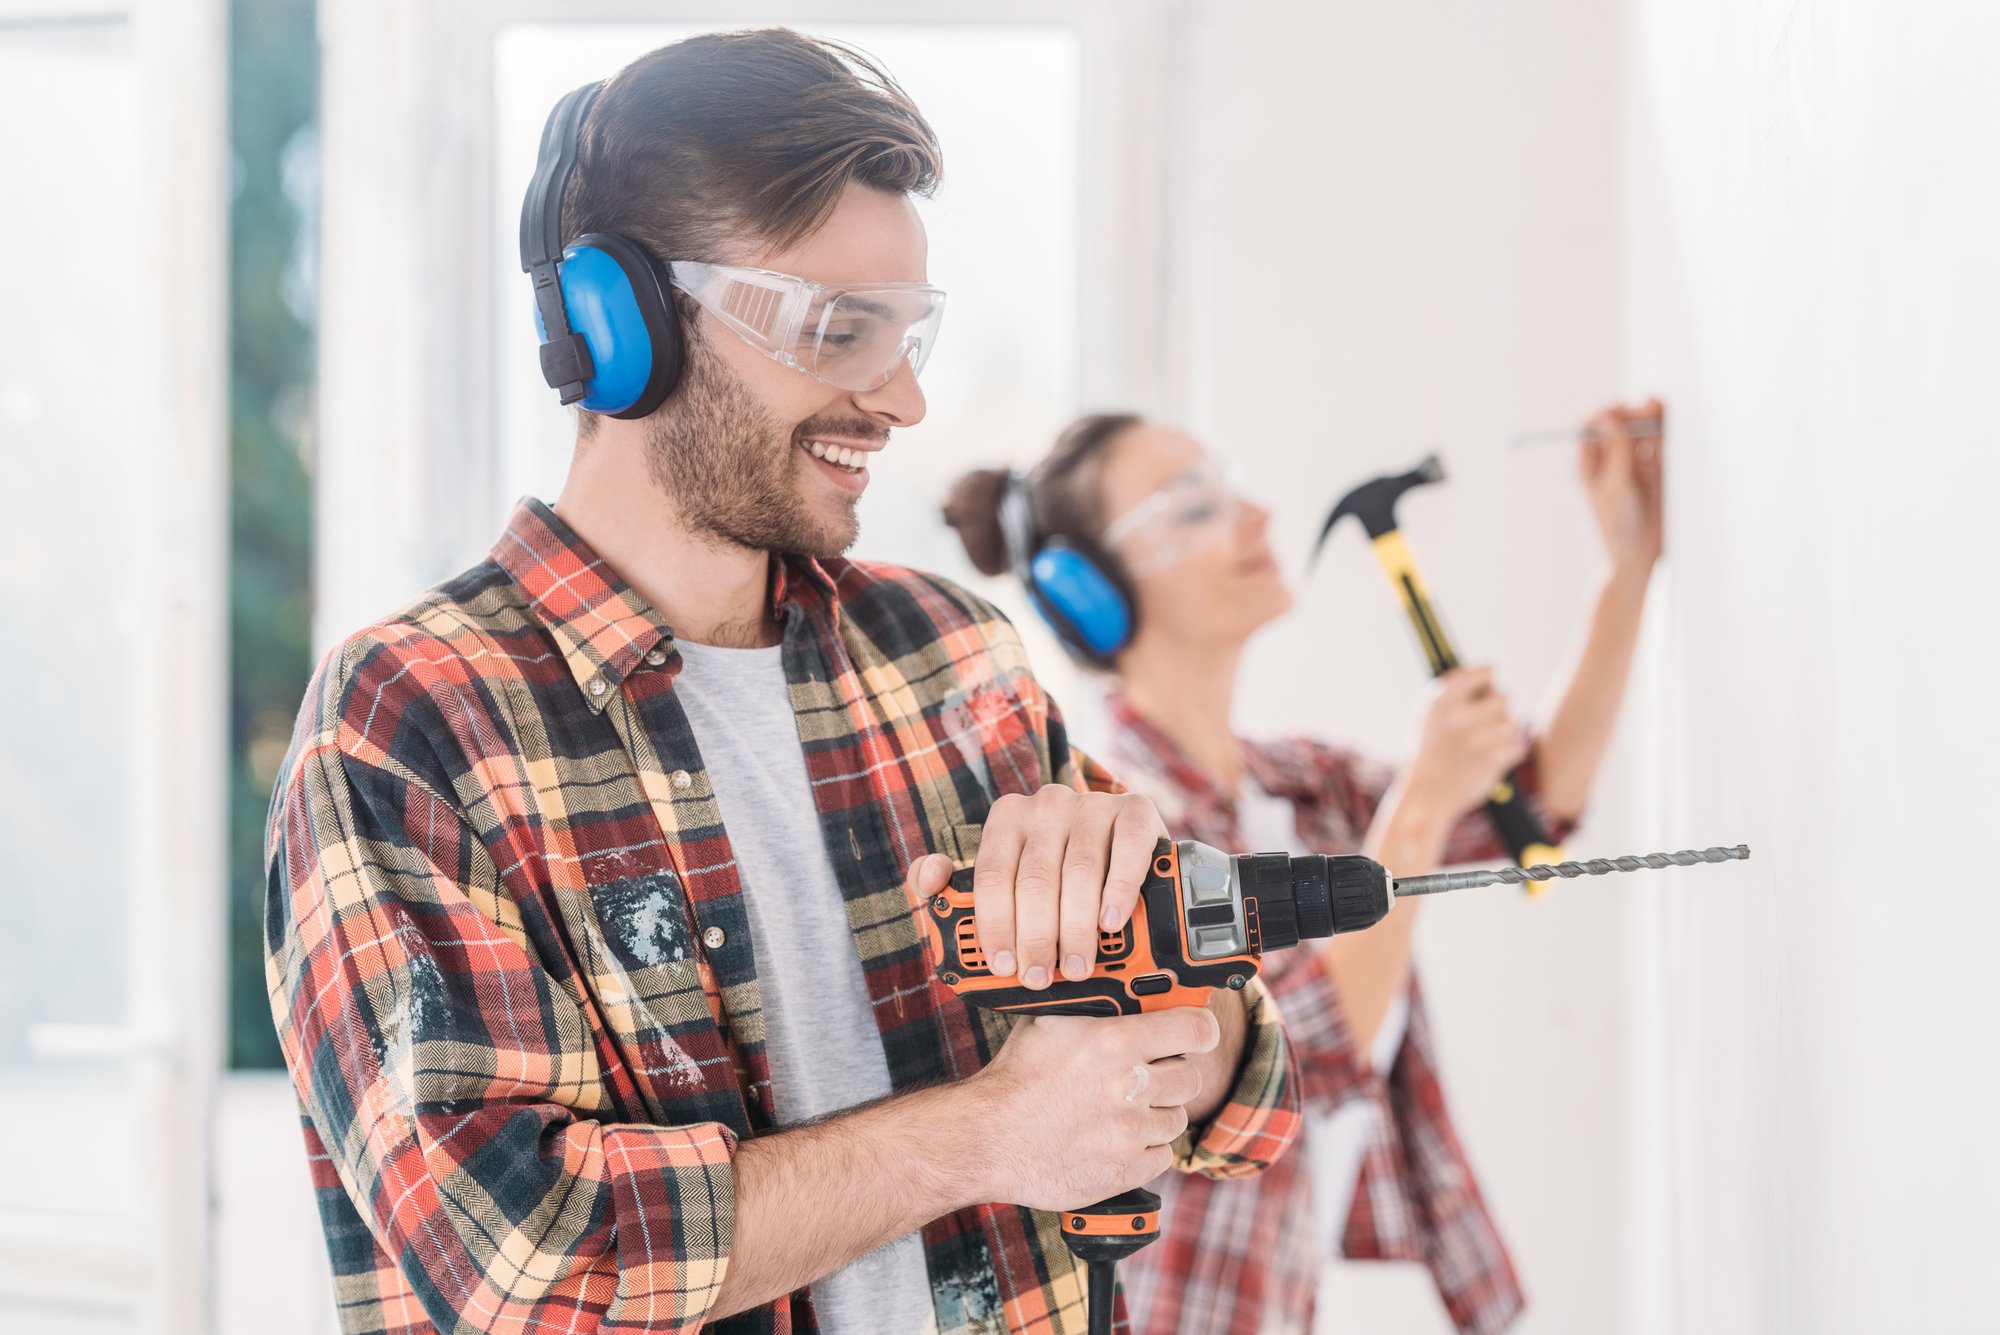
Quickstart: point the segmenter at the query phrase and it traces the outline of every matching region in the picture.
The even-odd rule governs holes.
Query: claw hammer
[[[1402,495],[1414,488],[1443,480],[1444,470],[1434,454],[1406,473],[1372,479],[1347,492],[1330,512],[1315,543],[1308,565],[1309,572],[1339,521],[1350,514],[1360,520],[1381,565],[1405,608],[1435,678],[1458,666],[1460,661],[1432,604],[1413,557],[1396,521],[1395,508]],[[1483,805],[1489,821],[1518,866],[1561,862],[1564,858],[1523,793],[1516,769],[1497,783]],[[1549,883],[1539,880],[1525,884],[1529,895],[1539,895]]]

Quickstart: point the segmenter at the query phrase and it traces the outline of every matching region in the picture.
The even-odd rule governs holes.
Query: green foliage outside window
[[[311,441],[313,389],[318,67],[314,0],[232,0],[230,126],[232,150],[231,263],[230,857],[229,1056],[232,1067],[258,1068],[282,1065],[267,1003],[262,954],[263,830],[270,793],[310,671]]]

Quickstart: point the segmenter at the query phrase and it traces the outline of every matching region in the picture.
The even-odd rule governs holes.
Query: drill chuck
[[[1362,856],[1244,854],[1236,858],[1236,875],[1244,897],[1256,899],[1262,950],[1282,949],[1309,940],[1367,928],[1385,917],[1393,900],[1387,875],[1381,865]]]
[[[1332,890],[1332,913],[1329,934],[1342,934],[1371,927],[1385,917],[1393,903],[1393,895],[1386,869],[1374,860],[1356,855],[1326,856]]]

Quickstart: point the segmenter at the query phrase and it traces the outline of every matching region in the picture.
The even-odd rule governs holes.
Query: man
[[[1289,1142],[1298,1109],[1282,1035],[1261,989],[1147,1017],[1006,1022],[970,1009],[929,976],[909,910],[970,862],[988,958],[1035,989],[1089,973],[1098,927],[1127,919],[1161,823],[1075,751],[1003,618],[935,576],[843,560],[872,461],[925,411],[916,377],[942,295],[925,286],[925,235],[910,200],[938,179],[936,140],[902,90],[858,53],[781,30],[697,37],[642,57],[595,94],[556,189],[564,238],[620,233],[668,290],[686,366],[656,409],[582,415],[571,470],[556,504],[522,503],[488,560],[339,646],[315,676],[277,792],[269,835],[268,971],[276,1020],[297,1086],[346,1331],[1082,1331],[1081,1281],[1050,1214],[1138,1186],[1171,1163],[1216,1176],[1255,1173]],[[566,315],[542,290],[547,373],[597,404],[621,360],[608,337],[577,350],[562,323],[587,321],[573,291]],[[759,316],[789,300],[810,316],[781,330]],[[669,354],[672,329],[648,324],[655,357]]]

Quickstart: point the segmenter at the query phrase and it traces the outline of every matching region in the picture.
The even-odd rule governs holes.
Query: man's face
[[[702,311],[688,341],[688,360],[681,386],[647,424],[648,464],[657,483],[673,498],[684,524],[699,533],[752,549],[830,556],[846,551],[858,535],[857,504],[870,479],[867,463],[853,469],[814,455],[844,448],[872,456],[887,446],[890,429],[921,422],[926,404],[910,366],[902,365],[889,383],[870,391],[841,390],[766,357]],[[910,199],[854,184],[819,231],[793,247],[720,257],[727,262],[778,271],[837,287],[926,280],[927,243],[922,224]]]

